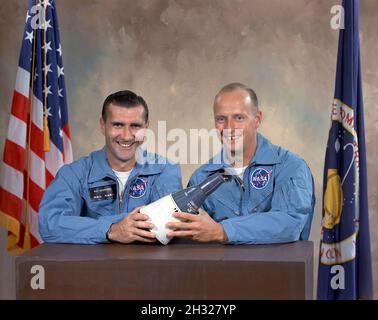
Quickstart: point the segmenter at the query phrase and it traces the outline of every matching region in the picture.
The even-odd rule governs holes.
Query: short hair
[[[240,90],[247,92],[251,100],[253,105],[253,109],[254,113],[259,110],[258,109],[258,99],[256,94],[254,90],[241,83],[236,82],[225,85],[216,95],[214,101],[216,101],[223,93],[235,91]]]
[[[102,117],[105,122],[106,118],[106,113],[109,105],[112,104],[123,107],[130,108],[136,107],[140,105],[144,108],[144,118],[146,123],[148,121],[149,113],[148,107],[144,99],[133,92],[129,90],[122,90],[124,91],[119,91],[111,94],[106,98],[103,104],[102,111]]]

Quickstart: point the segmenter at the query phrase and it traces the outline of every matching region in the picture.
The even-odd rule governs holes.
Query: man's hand
[[[138,207],[133,210],[125,217],[117,223],[112,224],[108,232],[108,238],[113,241],[116,241],[122,243],[130,243],[136,241],[148,242],[150,243],[156,241],[155,234],[150,231],[145,230],[150,229],[154,227],[154,225],[146,220],[150,219],[148,216],[139,212],[141,207]]]
[[[199,214],[194,214],[182,212],[177,212],[173,214],[176,218],[179,218],[183,222],[170,222],[166,224],[168,228],[173,229],[166,235],[169,237],[177,237],[190,238],[194,240],[202,242],[217,241],[224,242],[222,241],[227,241],[227,236],[221,224],[216,222],[209,216],[207,212],[202,209],[199,209]]]

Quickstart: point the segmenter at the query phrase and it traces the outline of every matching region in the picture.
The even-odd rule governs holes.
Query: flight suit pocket
[[[290,188],[288,188],[287,194],[289,206],[295,209],[295,211],[300,212],[305,212],[311,208],[312,204],[312,196],[311,192],[306,185],[303,180],[299,179],[295,179],[291,178],[290,181]]]
[[[237,203],[233,201],[228,201],[219,197],[213,197],[212,201],[210,203],[213,209],[213,219],[218,222],[222,221],[223,220],[241,215],[241,213],[239,209],[239,203]]]
[[[117,200],[115,199],[106,199],[108,200],[95,201],[91,201],[88,205],[88,216],[90,216],[94,218],[98,218],[102,216],[107,216],[117,214]]]
[[[259,190],[252,188],[251,189],[251,200],[252,198],[251,205],[249,211],[253,213],[260,212],[265,212],[271,210],[271,205],[273,193],[273,184],[271,183],[264,188],[264,189]]]

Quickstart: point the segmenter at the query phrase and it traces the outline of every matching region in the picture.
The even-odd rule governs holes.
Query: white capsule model
[[[162,244],[166,245],[170,242],[171,238],[166,235],[171,230],[166,227],[167,222],[176,222],[181,220],[173,216],[173,213],[181,211],[196,214],[208,195],[215,191],[223,182],[230,180],[230,176],[222,172],[216,172],[197,185],[172,193],[146,206],[141,208],[140,212],[149,216],[150,220],[155,226],[151,231],[155,233],[157,238]]]

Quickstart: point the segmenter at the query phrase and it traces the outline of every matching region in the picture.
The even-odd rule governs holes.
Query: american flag
[[[67,110],[67,105],[61,44],[60,40],[56,8],[53,0],[29,0],[24,32],[7,134],[4,149],[0,185],[0,224],[6,227],[8,231],[8,250],[15,252],[26,250],[42,242],[38,232],[38,207],[44,191],[62,165],[72,161],[72,152]]]

